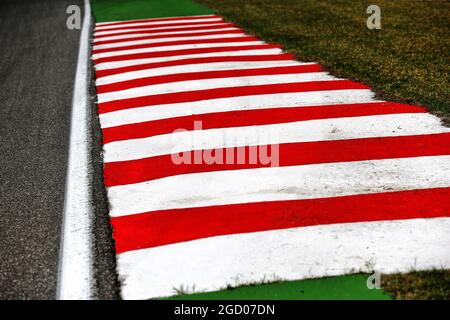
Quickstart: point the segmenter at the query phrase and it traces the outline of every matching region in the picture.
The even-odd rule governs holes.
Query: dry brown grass
[[[369,30],[366,26],[366,7],[374,1],[266,0],[198,0],[232,21],[236,22],[247,31],[267,41],[282,44],[286,50],[295,54],[299,60],[316,61],[320,63],[337,76],[353,79],[371,86],[383,99],[427,106],[430,111],[446,119],[450,124],[450,67],[450,1],[403,1],[377,0],[376,4],[381,8],[382,30]]]

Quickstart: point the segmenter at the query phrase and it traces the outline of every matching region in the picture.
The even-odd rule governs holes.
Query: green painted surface
[[[162,17],[186,16],[191,15],[202,15],[214,13],[213,11],[201,5],[190,0],[108,0],[92,0],[91,5],[93,13],[97,22],[103,22],[125,20]]]
[[[366,286],[367,275],[351,275],[345,276],[308,280],[283,282],[251,286],[244,286],[239,288],[215,292],[187,295],[182,295],[170,298],[187,300],[202,299],[288,299],[292,300],[303,299],[368,299],[372,300],[391,299],[381,290],[369,290]],[[102,22],[149,18],[211,14],[213,11],[189,0],[92,0],[92,10],[97,22]]]
[[[277,283],[242,287],[215,292],[203,293],[188,295],[181,295],[169,298],[169,300],[225,300],[229,299],[244,300],[260,299],[277,300],[380,300],[389,300],[392,298],[381,290],[367,288],[366,283],[368,275],[352,275],[296,281],[281,282]]]

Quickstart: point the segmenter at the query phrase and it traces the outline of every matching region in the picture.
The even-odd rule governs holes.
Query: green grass
[[[315,300],[319,299],[336,300],[388,300],[392,298],[381,290],[374,289],[370,291],[366,285],[368,275],[359,274],[354,275],[295,281],[280,282],[268,284],[243,286],[237,288],[214,292],[191,294],[183,294],[169,298],[169,300],[226,300],[230,299],[243,300],[252,300],[256,299],[271,300]]]
[[[95,16],[96,22],[102,22],[149,18],[182,16],[211,14],[212,10],[190,0],[108,0],[92,0],[91,6]]]
[[[335,75],[365,83],[373,88],[381,99],[427,106],[430,111],[446,119],[450,124],[450,70],[449,66],[450,56],[450,2],[440,1],[400,1],[383,0],[371,1],[269,0],[199,0],[199,2],[212,8],[230,20],[236,22],[249,33],[254,34],[267,41],[284,45],[286,50],[295,54],[299,60],[319,62]],[[366,7],[375,2],[381,9],[381,30],[369,30],[366,26]]]
[[[392,299],[399,300],[450,300],[450,270],[432,270],[428,271],[417,271],[401,274],[381,275],[381,290],[367,289],[366,282],[369,274],[361,274],[294,281],[289,281],[266,284],[254,284],[212,292],[188,294],[181,288],[173,291],[179,294],[165,299],[170,300],[293,300],[388,300]]]

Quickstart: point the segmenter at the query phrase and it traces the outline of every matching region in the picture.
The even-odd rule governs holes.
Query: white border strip
[[[64,300],[83,300],[92,298],[92,266],[91,243],[91,222],[92,212],[89,177],[89,145],[90,141],[88,127],[89,120],[88,105],[88,85],[87,80],[88,74],[90,17],[91,13],[89,0],[85,0],[85,8],[83,25],[81,33],[78,59],[72,104],[71,127],[68,164],[61,241],[59,275],[57,293],[57,299]]]
[[[110,206],[110,217],[118,217],[155,211],[188,208],[210,207],[225,205],[325,198],[399,191],[450,187],[450,156],[432,156],[339,162],[277,167],[272,167],[184,174],[132,184],[114,186],[107,189]]]
[[[386,274],[424,270],[436,268],[450,268],[450,217],[438,218],[333,224],[211,237],[202,239],[145,249],[129,251],[118,255],[118,268],[122,283],[122,299],[147,299],[174,295],[176,289],[183,287],[190,293],[221,290],[230,285],[234,287],[263,280],[269,281],[280,280],[288,281],[376,271]]]

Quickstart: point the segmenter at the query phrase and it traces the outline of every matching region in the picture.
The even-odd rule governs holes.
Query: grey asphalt
[[[0,299],[54,299],[56,295],[61,227],[66,177],[71,103],[77,59],[80,31],[66,29],[67,7],[74,4],[84,8],[81,0],[31,0],[1,1],[0,3]],[[95,171],[92,178],[97,215],[94,224],[96,232],[94,245],[97,295],[104,299],[117,297],[117,282],[114,271],[114,260],[103,187],[101,183],[101,148],[98,124],[93,121],[94,144],[92,152]]]

